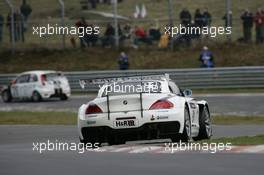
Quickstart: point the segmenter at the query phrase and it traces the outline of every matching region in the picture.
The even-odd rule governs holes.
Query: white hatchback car
[[[36,102],[45,99],[56,97],[60,98],[62,100],[66,100],[70,97],[71,93],[71,91],[68,80],[67,79],[61,72],[53,71],[28,71],[30,72],[26,72],[22,73],[15,78],[11,83],[11,84],[3,88],[1,93],[3,101],[6,102],[10,102],[14,99],[30,99]]]

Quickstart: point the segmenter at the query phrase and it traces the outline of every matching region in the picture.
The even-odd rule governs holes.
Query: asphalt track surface
[[[245,94],[214,94],[198,95],[194,95],[194,97],[200,100],[201,99],[207,100],[209,104],[211,113],[214,114],[225,115],[248,116],[248,115],[253,116],[251,115],[258,116],[264,116],[264,110],[263,106],[264,102],[264,93],[259,93],[249,94],[243,93]],[[72,96],[69,100],[65,101],[60,101],[56,99],[49,100],[42,102],[38,103],[18,101],[10,103],[4,103],[0,100],[0,111],[24,110],[29,111],[66,111],[77,112],[78,108],[83,104],[96,97],[93,95],[84,95],[82,96]]]
[[[263,174],[263,166],[264,158],[263,154],[246,154],[218,153],[214,154],[208,153],[189,153],[187,152],[175,154],[153,154],[149,153],[135,154],[130,154],[123,152],[113,153],[115,152],[86,152],[82,154],[72,151],[57,151],[40,153],[32,150],[32,146],[33,142],[47,142],[47,140],[65,142],[73,142],[78,143],[78,135],[76,126],[37,126],[17,125],[9,126],[0,126],[0,175],[5,175],[28,174],[26,175],[45,174],[67,174],[116,175],[121,174],[132,175],[149,174],[154,175],[159,174],[196,174],[198,175],[211,174],[217,175],[230,174],[234,175]],[[213,94],[209,95],[198,95],[197,98],[208,100],[211,108],[211,112],[215,114],[236,115],[254,115],[259,116],[264,115],[264,110],[263,106],[264,98],[264,94],[237,94],[233,95],[227,94]],[[93,96],[76,96],[67,101],[62,101],[52,100],[38,103],[24,102],[16,102],[8,104],[0,102],[0,111],[18,110],[45,111],[69,111],[76,112],[79,106],[93,98]],[[264,127],[260,125],[239,125],[235,126],[214,126],[214,138],[264,134]],[[126,147],[130,147],[130,145],[144,144],[151,145],[150,142],[135,142],[127,143]]]
[[[52,141],[57,140],[61,142],[78,142],[77,126],[33,126],[21,125],[5,126],[0,126],[0,174],[5,175],[28,174],[26,175],[37,174],[41,174],[45,175],[50,174],[86,174],[113,175],[124,174],[128,175],[143,174],[149,174],[154,175],[159,174],[194,174],[201,175],[208,174],[221,175],[225,174],[240,175],[257,174],[255,175],[263,174],[263,166],[264,158],[263,154],[232,154],[218,153],[214,154],[208,153],[190,153],[168,154],[136,154],[105,152],[87,152],[80,154],[74,151],[59,151],[45,152],[41,154],[37,151],[33,151],[33,142],[47,142],[48,139]],[[264,127],[255,125],[239,125],[237,126],[214,126],[214,137],[252,135],[264,133]],[[127,143],[126,147],[130,147],[131,143]]]

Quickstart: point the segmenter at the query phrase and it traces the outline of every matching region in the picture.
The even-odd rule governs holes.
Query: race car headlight
[[[102,113],[102,111],[100,107],[93,103],[90,103],[86,110],[85,114],[89,114]]]
[[[169,109],[174,107],[173,103],[172,103],[169,101],[165,99],[161,99],[159,100],[158,100],[154,103],[153,103],[149,109],[149,110],[160,109]]]

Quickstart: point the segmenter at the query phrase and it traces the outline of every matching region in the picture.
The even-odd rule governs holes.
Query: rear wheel
[[[110,146],[113,145],[119,145],[127,143],[126,142],[126,140],[122,138],[110,137],[108,139],[108,143]]]
[[[2,100],[7,103],[7,102],[11,102],[12,101],[12,97],[10,91],[6,90],[5,89],[2,93]]]
[[[41,97],[39,93],[36,91],[34,91],[32,95],[32,101],[37,102],[41,101]]]
[[[64,101],[68,99],[67,95],[64,94],[60,96],[60,100]]]
[[[197,141],[200,140],[206,139],[210,139],[210,138],[212,135],[212,129],[210,113],[209,112],[208,107],[205,106],[201,109],[200,114],[199,121],[200,129],[199,127],[199,132],[198,136],[193,138],[193,140]]]
[[[187,106],[185,107],[184,116],[184,129],[182,134],[180,134],[180,140],[183,142],[188,142],[191,138],[191,123],[190,114]]]
[[[182,133],[178,135],[176,135],[171,138],[172,142],[179,142],[177,141],[188,142],[191,138],[191,123],[189,111],[187,106],[186,105],[184,112],[184,128],[183,133]]]

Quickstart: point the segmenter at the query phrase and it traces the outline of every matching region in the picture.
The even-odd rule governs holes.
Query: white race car
[[[37,102],[43,99],[47,99],[51,98],[56,97],[60,98],[62,100],[66,100],[70,97],[71,91],[67,78],[60,72],[54,71],[29,71],[31,72],[26,72],[22,73],[15,78],[8,86],[2,88],[2,100],[5,102],[10,102],[14,99],[30,99]]]
[[[123,78],[108,80],[100,89],[96,98],[88,103],[81,106],[78,113],[78,126],[80,141],[83,143],[101,143],[106,142],[110,145],[124,144],[126,141],[154,139],[162,139],[169,138],[174,142],[180,141],[187,142],[191,139],[196,140],[209,139],[212,134],[211,118],[207,101],[198,101],[190,97],[192,92],[189,90],[182,91],[174,82],[170,80],[168,75],[161,76],[148,76],[137,78]],[[80,81],[83,87],[86,83]],[[93,83],[102,81],[100,80]]]

